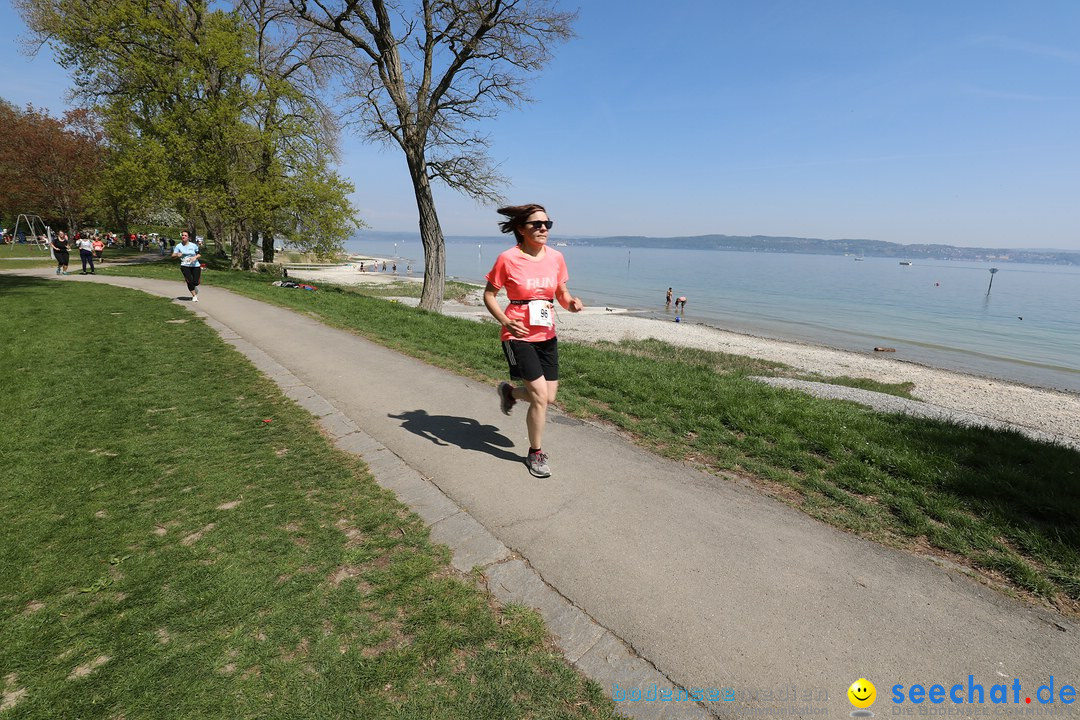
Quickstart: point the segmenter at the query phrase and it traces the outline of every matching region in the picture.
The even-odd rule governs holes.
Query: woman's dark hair
[[[509,206],[500,208],[496,211],[509,219],[499,222],[499,226],[502,233],[507,233],[514,232],[517,244],[522,243],[523,237],[520,230],[524,225],[528,217],[537,212],[546,212],[546,209],[541,205],[533,203],[517,206]]]

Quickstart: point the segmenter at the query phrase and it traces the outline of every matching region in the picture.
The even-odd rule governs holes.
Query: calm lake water
[[[917,261],[902,267],[896,259],[762,253],[697,250],[628,249],[571,245],[557,248],[567,257],[571,290],[590,305],[625,307],[672,321],[675,315],[663,303],[667,287],[688,299],[684,320],[766,337],[789,339],[850,350],[871,351],[876,345],[896,348],[896,357],[932,366],[1080,393],[1080,271],[1079,267],[999,263],[989,296],[990,264],[940,261]],[[493,238],[447,239],[447,273],[458,279],[480,283],[499,252],[508,247],[505,237]],[[411,261],[415,275],[423,270],[419,239],[394,242],[361,237],[346,244],[349,251],[402,259],[399,270]]]

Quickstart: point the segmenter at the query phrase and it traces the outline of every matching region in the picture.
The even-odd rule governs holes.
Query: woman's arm
[[[521,320],[510,320],[504,313],[497,300],[498,289],[488,282],[483,293],[483,298],[485,306],[492,316],[515,337],[524,337],[528,335],[528,328]]]
[[[571,312],[578,312],[584,308],[582,301],[570,293],[565,282],[559,284],[556,290],[555,297],[561,306]]]

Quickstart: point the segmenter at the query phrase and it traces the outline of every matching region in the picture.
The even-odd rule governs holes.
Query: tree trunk
[[[262,232],[262,246],[263,262],[268,263],[273,263],[275,255],[274,239],[273,232]]]
[[[224,246],[225,238],[224,229],[222,223],[215,217],[213,222],[205,211],[201,211],[204,225],[206,229],[206,234],[205,245],[208,247],[212,244],[214,248],[213,253],[214,256],[222,259],[229,258]],[[192,238],[196,237],[193,229],[195,224],[189,220],[189,234]]]
[[[230,228],[228,232],[231,243],[231,267],[234,269],[248,271],[252,270],[254,265],[251,250],[251,245],[250,238],[245,228],[243,222]]]
[[[419,226],[424,255],[424,281],[419,307],[426,310],[437,312],[441,311],[445,289],[445,251],[444,240],[426,170],[426,165],[422,152],[414,154],[407,152],[407,159],[413,184],[419,215]]]

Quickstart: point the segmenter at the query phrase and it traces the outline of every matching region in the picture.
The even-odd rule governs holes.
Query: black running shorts
[[[510,339],[502,341],[502,348],[508,362],[510,378],[516,380],[534,381],[542,376],[547,380],[554,381],[558,380],[558,356],[557,339],[553,338],[545,341],[531,342]]]

